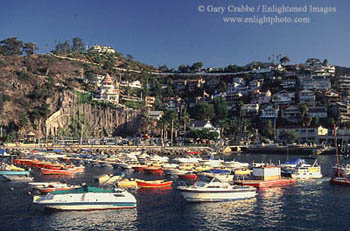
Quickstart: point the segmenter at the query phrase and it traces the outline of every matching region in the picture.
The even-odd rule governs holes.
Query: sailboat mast
[[[336,152],[336,160],[337,170],[338,176],[340,175],[340,171],[339,160],[338,148],[337,141],[336,130],[336,126],[334,123],[334,136]]]

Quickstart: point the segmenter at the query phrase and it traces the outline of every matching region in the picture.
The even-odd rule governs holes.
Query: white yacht
[[[43,196],[34,196],[33,202],[44,207],[45,208],[61,210],[94,210],[115,209],[136,208],[136,200],[134,196],[130,193],[122,189],[118,188],[112,190],[108,190],[94,187],[89,187],[85,185],[81,187],[76,189],[60,191],[54,191]]]
[[[207,202],[226,201],[255,198],[256,194],[256,188],[250,186],[246,186],[230,185],[229,183],[225,183],[216,178],[212,178],[209,183],[206,183],[201,181],[197,182],[193,185],[189,186],[179,186],[178,188],[183,196],[185,200],[192,202]]]
[[[299,167],[296,167],[294,171],[291,175],[292,178],[297,179],[305,180],[308,179],[319,179],[323,177],[322,173],[321,172],[321,166],[317,164],[317,160],[316,159],[313,165],[305,164]]]

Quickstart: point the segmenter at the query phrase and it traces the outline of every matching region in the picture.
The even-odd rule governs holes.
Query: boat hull
[[[265,181],[263,180],[255,180],[237,181],[234,183],[245,186],[252,186],[257,188],[261,188],[276,187],[288,185],[297,183],[296,182],[296,179],[288,178],[281,178],[283,179]]]
[[[16,171],[6,170],[2,170],[1,172],[0,170],[0,175],[28,175],[31,173],[28,171]]]
[[[345,178],[339,177],[335,177],[331,178],[329,182],[334,185],[341,185],[350,186],[350,181],[346,180]]]
[[[154,188],[171,187],[172,185],[172,181],[161,182],[157,182],[143,181],[136,180],[137,186],[141,188]]]
[[[213,202],[228,201],[237,200],[250,199],[255,197],[256,195],[256,191],[255,189],[247,190],[240,190],[240,189],[229,191],[197,191],[182,189],[180,189],[180,191],[186,201],[195,202]]]
[[[133,195],[126,191],[118,189],[118,191],[108,191],[101,189],[83,186],[83,188],[73,189],[75,190],[59,191],[55,191],[44,196],[34,196],[33,203],[41,206],[48,209],[65,210],[98,210],[115,209],[119,209],[136,208],[136,199]],[[87,192],[80,193],[82,189]],[[102,192],[95,192],[100,191]]]
[[[136,207],[136,203],[94,203],[96,204],[90,203],[78,203],[62,204],[56,203],[58,204],[40,204],[47,209],[62,210],[76,211],[89,210],[101,210],[120,209],[131,209]]]

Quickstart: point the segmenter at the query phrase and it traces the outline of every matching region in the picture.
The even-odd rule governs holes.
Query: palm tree
[[[183,122],[183,127],[184,137],[185,137],[187,129],[187,125],[190,120],[190,116],[189,113],[185,112],[184,112],[181,119]]]

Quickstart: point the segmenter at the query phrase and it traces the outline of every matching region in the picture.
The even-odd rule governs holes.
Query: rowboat
[[[145,167],[147,168],[143,168],[143,171],[146,173],[155,173],[160,174],[164,173],[162,169],[163,168],[157,167]]]
[[[198,178],[196,174],[192,173],[184,173],[186,174],[181,174],[177,175],[179,179],[186,180],[197,180]]]
[[[117,182],[117,186],[121,188],[136,188],[137,186],[137,182],[134,180],[130,180],[126,178],[123,179]]]
[[[137,186],[141,188],[158,188],[167,187],[171,187],[173,182],[172,181],[160,180],[151,181],[147,181],[136,179]]]
[[[80,172],[84,171],[84,168],[82,167],[68,167],[64,169],[54,170],[56,169],[43,169],[45,168],[40,169],[41,173],[44,175],[71,175]]]

